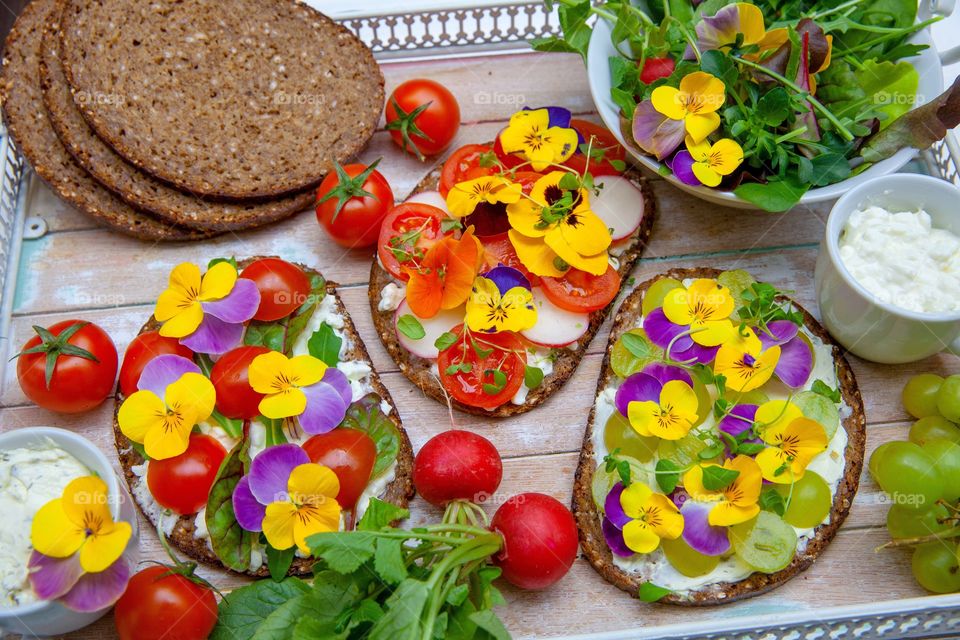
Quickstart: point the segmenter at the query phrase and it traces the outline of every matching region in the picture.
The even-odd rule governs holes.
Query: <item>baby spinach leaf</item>
[[[209,493],[205,515],[206,524],[214,552],[227,568],[237,571],[244,571],[249,567],[255,534],[244,530],[237,522],[233,507],[232,497],[235,488],[245,473],[248,460],[247,444],[245,440],[234,447],[221,465]]]
[[[347,411],[344,419],[340,426],[359,430],[367,434],[376,444],[377,455],[371,477],[376,477],[385,472],[396,459],[400,448],[400,435],[395,424],[382,410],[380,405],[381,399],[377,393],[370,393],[351,404]]]
[[[308,341],[308,350],[310,355],[319,359],[331,367],[336,367],[339,361],[339,355],[343,340],[336,334],[331,326],[325,322],[320,325],[318,330],[314,332]]]
[[[510,640],[511,636],[501,621],[492,610],[486,609],[474,613],[470,615],[471,621],[475,623],[477,627],[485,631],[489,634],[496,640]]]
[[[262,346],[291,356],[294,344],[306,328],[317,307],[326,295],[326,282],[323,277],[318,274],[310,275],[311,289],[304,303],[290,315],[280,320],[273,322],[252,321],[248,324],[244,337],[244,344],[250,346]]]

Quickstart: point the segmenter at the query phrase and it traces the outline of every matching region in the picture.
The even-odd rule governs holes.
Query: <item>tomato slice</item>
[[[581,174],[587,169],[593,176],[612,175],[619,175],[623,172],[618,170],[609,161],[625,161],[626,152],[612,133],[603,126],[585,120],[571,119],[570,124],[584,139],[584,143],[588,143],[593,136],[593,149],[601,148],[605,151],[603,160],[599,163],[594,160],[587,162],[587,157],[578,150],[575,154],[568,158],[564,164]]]
[[[478,334],[465,332],[463,325],[459,325],[451,331],[458,336],[455,343],[439,353],[438,364],[441,383],[448,393],[459,402],[470,406],[487,409],[493,409],[508,402],[520,388],[523,382],[527,358],[523,342],[514,332],[503,332],[492,334]],[[498,386],[496,372],[500,371],[504,376],[503,385],[497,390],[491,390],[490,385]]]
[[[401,268],[401,262],[404,267],[415,269],[428,249],[444,236],[443,221],[450,218],[442,209],[422,203],[404,203],[393,208],[382,223],[378,244],[378,255],[385,269],[398,279],[405,281],[409,278]]]
[[[535,286],[540,284],[540,278],[528,271],[519,258],[509,238],[508,234],[504,233],[484,239],[483,243],[486,254],[486,262],[489,267],[493,268],[501,264],[518,270],[527,278],[531,285]]]
[[[438,190],[445,197],[451,188],[458,183],[496,173],[498,169],[495,165],[487,167],[480,166],[481,157],[492,152],[492,148],[488,145],[474,144],[469,144],[459,148],[444,162],[441,172]]]
[[[541,285],[543,292],[552,303],[563,309],[574,312],[587,313],[604,308],[614,300],[620,290],[621,278],[617,270],[608,265],[607,271],[599,277],[572,267],[562,278],[546,277],[541,278]]]

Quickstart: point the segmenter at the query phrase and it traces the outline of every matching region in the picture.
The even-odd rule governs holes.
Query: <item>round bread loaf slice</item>
[[[382,73],[368,48],[350,31],[296,0],[195,0],[144,2],[125,0],[68,0],[61,22],[61,56],[76,104],[97,134],[134,165],[190,193],[223,198],[274,197],[318,185],[335,161],[343,161],[361,151],[374,131],[384,102]]]
[[[61,143],[51,125],[43,105],[39,77],[39,58],[44,27],[56,7],[56,0],[34,0],[24,9],[7,38],[4,51],[0,90],[4,122],[12,139],[38,175],[64,200],[105,226],[142,240],[165,241],[196,240],[214,235],[211,231],[186,229],[157,219],[134,209],[92,179],[73,159]]]
[[[737,582],[719,582],[681,593],[671,593],[660,599],[661,603],[691,606],[719,605],[762,594],[784,583],[812,565],[836,534],[850,510],[858,487],[865,454],[866,424],[863,401],[853,371],[840,348],[812,315],[795,302],[790,302],[802,313],[805,328],[831,349],[842,399],[849,411],[842,413],[841,426],[846,432],[847,443],[844,453],[844,471],[835,494],[827,522],[815,528],[813,537],[799,548],[790,564],[773,574],[756,572]],[[603,429],[604,425],[595,425],[596,404],[590,413],[575,478],[572,502],[572,509],[578,525],[581,547],[586,558],[604,579],[635,597],[646,579],[638,573],[627,572],[614,563],[612,553],[602,533],[602,517],[593,498],[592,486],[597,465],[594,453],[594,429]],[[638,326],[642,313],[642,299],[652,285],[664,278],[680,280],[718,277],[722,271],[710,268],[672,269],[641,284],[624,300],[615,317],[597,387],[597,396],[617,377],[610,364],[610,355],[615,344],[623,334]]]
[[[77,162],[96,180],[130,204],[170,222],[192,228],[207,228],[228,231],[237,231],[272,223],[308,208],[314,201],[313,189],[277,199],[245,202],[214,201],[180,191],[129,164],[93,132],[75,105],[59,56],[59,17],[64,2],[60,0],[57,18],[48,25],[43,41],[40,65],[40,77],[44,100],[51,123],[61,141]]]

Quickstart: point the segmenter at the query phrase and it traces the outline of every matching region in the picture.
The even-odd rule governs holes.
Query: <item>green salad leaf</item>
[[[211,545],[215,554],[227,568],[236,571],[245,571],[250,565],[252,548],[257,534],[245,530],[237,523],[232,500],[234,490],[247,469],[249,463],[248,442],[243,440],[231,450],[221,465],[209,493],[205,514],[205,519]]]
[[[377,454],[371,477],[376,477],[384,473],[396,459],[400,448],[400,433],[393,421],[383,411],[380,405],[382,399],[377,393],[369,393],[351,404],[340,427],[356,429],[365,433],[375,442]]]

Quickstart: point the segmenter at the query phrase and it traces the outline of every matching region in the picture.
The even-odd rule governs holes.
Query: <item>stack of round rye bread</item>
[[[61,198],[106,226],[145,240],[191,240],[272,223],[310,207],[314,189],[332,167],[364,149],[378,122],[384,98],[382,73],[368,48],[349,31],[297,0],[156,0],[33,0],[19,17],[4,46],[1,92],[4,122],[14,142],[39,175]]]

